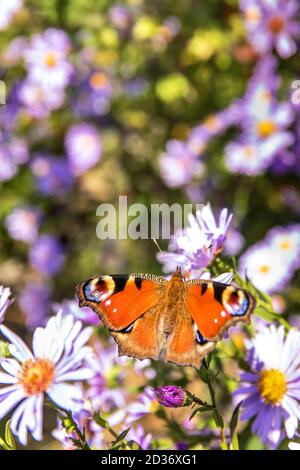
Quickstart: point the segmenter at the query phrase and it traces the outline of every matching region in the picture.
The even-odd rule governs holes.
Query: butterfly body
[[[108,275],[90,279],[79,284],[77,291],[81,306],[91,307],[99,316],[117,343],[120,355],[126,355],[141,359],[160,359],[180,365],[191,365],[198,368],[201,364],[202,358],[215,347],[216,343],[228,328],[240,321],[249,323],[251,314],[255,305],[255,300],[248,292],[233,286],[211,281],[197,280],[185,281],[179,268],[168,281],[162,277],[142,274],[120,275]]]

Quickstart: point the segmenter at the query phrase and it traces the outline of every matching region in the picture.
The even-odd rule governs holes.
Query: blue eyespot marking
[[[242,302],[236,302],[230,305],[230,314],[233,316],[241,316],[245,315],[249,307],[249,301],[246,295],[242,294],[243,296]]]
[[[100,299],[101,293],[96,291],[94,288],[92,289],[91,283],[89,280],[83,287],[83,292],[86,299],[86,300],[99,303],[100,301]]]
[[[204,344],[208,343],[208,341],[204,339],[204,338],[200,332],[201,331],[197,330],[196,337],[197,344],[198,342],[200,345],[204,345]]]

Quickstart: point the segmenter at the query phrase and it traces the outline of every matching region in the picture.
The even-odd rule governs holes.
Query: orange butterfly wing
[[[162,285],[167,281],[163,278],[153,276],[137,275],[108,275],[90,279],[79,284],[76,288],[80,306],[87,306],[93,309],[103,321],[104,325],[112,331],[120,331],[125,330],[144,313],[157,303]]]
[[[186,282],[188,289],[187,303],[188,309],[198,329],[197,335],[200,344],[209,341],[218,341],[229,327],[241,321],[246,323],[250,323],[250,316],[254,309],[255,305],[255,300],[250,293],[242,289],[233,286],[212,281],[196,280]]]

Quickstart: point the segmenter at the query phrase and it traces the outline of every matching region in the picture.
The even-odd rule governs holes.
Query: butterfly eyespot
[[[249,300],[247,296],[244,291],[240,290],[231,290],[227,289],[229,290],[225,290],[223,296],[224,296],[223,300],[224,306],[227,312],[232,316],[242,316],[246,314],[248,310],[249,306]]]
[[[87,301],[99,303],[106,301],[104,304],[108,306],[111,302],[111,300],[106,300],[113,293],[114,285],[113,281],[108,276],[106,277],[110,279],[103,279],[101,278],[97,279],[93,279],[86,282],[83,287],[83,292],[85,297]]]
[[[196,335],[196,339],[197,343],[200,343],[198,344],[203,345],[207,343],[208,341],[205,339],[204,338],[200,332],[201,331],[197,330]]]

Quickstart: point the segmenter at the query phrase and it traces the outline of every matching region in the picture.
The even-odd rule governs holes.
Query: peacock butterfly
[[[106,275],[81,282],[76,288],[80,306],[87,306],[92,308],[99,316],[117,343],[120,355],[131,356],[140,359],[150,358],[172,362],[180,366],[189,366],[200,367],[202,358],[214,349],[217,341],[221,339],[227,329],[239,322],[250,323],[250,316],[255,306],[255,300],[249,292],[231,285],[201,279],[189,280],[185,281],[179,267],[169,281],[162,277],[147,274],[113,275]]]

